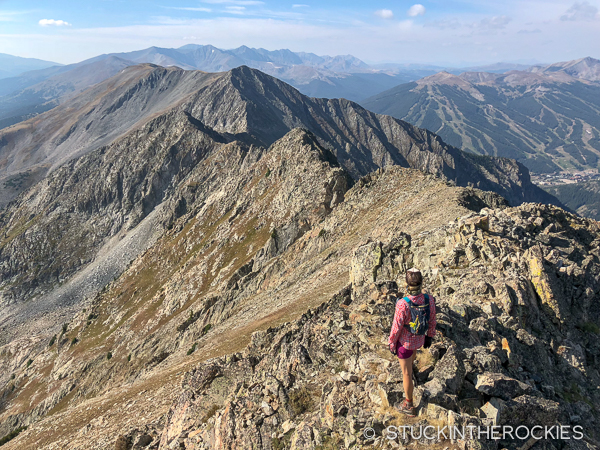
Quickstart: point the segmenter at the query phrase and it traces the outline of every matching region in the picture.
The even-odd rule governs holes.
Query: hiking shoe
[[[405,399],[398,407],[399,411],[410,416],[415,416],[415,409],[412,402],[409,402]]]

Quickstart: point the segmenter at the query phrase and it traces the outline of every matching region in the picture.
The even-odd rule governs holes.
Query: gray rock
[[[532,426],[543,424],[556,424],[560,411],[559,403],[549,400],[529,395],[522,395],[505,403],[500,415],[500,424],[507,424],[515,426],[521,425]]]
[[[454,345],[449,347],[443,357],[436,363],[435,367],[430,376],[434,380],[438,380],[444,387],[444,392],[455,396],[461,389],[466,373],[463,361],[465,354]]]
[[[498,397],[504,400],[509,400],[525,394],[529,394],[533,389],[527,384],[499,373],[485,372],[477,375],[475,387],[481,393],[494,397]]]

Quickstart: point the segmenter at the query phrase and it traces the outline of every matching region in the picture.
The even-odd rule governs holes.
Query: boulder
[[[503,425],[506,424],[516,426],[523,425],[527,426],[546,425],[550,426],[555,425],[558,419],[560,411],[560,407],[559,403],[549,400],[528,395],[522,395],[505,403],[504,407],[501,412],[499,424]]]
[[[441,406],[446,409],[457,409],[458,405],[457,396],[445,393],[446,387],[441,380],[436,378],[426,383],[418,388],[421,394],[421,402],[423,406],[430,404]]]
[[[509,377],[500,373],[485,372],[485,373],[477,375],[475,387],[479,392],[493,397],[497,397],[506,400],[510,400],[521,395],[530,393],[532,390],[531,386],[518,380]]]
[[[466,373],[463,361],[465,355],[454,345],[449,347],[445,354],[437,363],[431,374],[431,378],[439,380],[445,388],[444,387],[444,392],[448,394],[455,395],[459,392],[462,386]]]
[[[493,425],[497,425],[500,421],[502,412],[505,407],[505,402],[499,398],[493,397],[487,403],[480,408],[485,418],[492,419]]]
[[[502,362],[499,355],[501,351],[496,348],[492,349],[482,346],[477,346],[464,351],[466,358],[464,362],[466,373],[466,378],[475,383],[478,375],[479,374],[487,372],[499,372],[503,369]]]
[[[381,242],[371,241],[355,249],[351,263],[350,274],[350,281],[353,287],[352,294],[352,299],[362,298],[368,291],[370,284],[377,280],[377,271],[382,263],[382,257]]]

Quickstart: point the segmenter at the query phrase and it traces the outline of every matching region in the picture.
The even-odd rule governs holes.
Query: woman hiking
[[[406,280],[407,296],[396,300],[396,308],[389,340],[389,346],[391,353],[398,356],[403,375],[403,385],[405,397],[398,410],[409,415],[414,415],[413,394],[414,387],[413,380],[413,364],[416,354],[416,350],[422,347],[427,348],[431,345],[432,339],[435,335],[436,317],[435,300],[433,296],[422,293],[422,284],[423,280],[421,272],[414,268],[406,272]]]

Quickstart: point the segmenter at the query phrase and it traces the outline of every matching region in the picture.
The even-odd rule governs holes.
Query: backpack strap
[[[410,300],[408,296],[404,297],[403,298],[403,299],[407,304],[410,310],[410,308],[411,304],[412,306],[412,301]],[[408,324],[404,324],[404,327],[410,330],[410,326]]]
[[[427,294],[423,294],[424,296],[425,301],[424,305],[429,305],[429,295]],[[403,297],[403,301],[404,299],[409,305],[413,302],[407,297]]]

